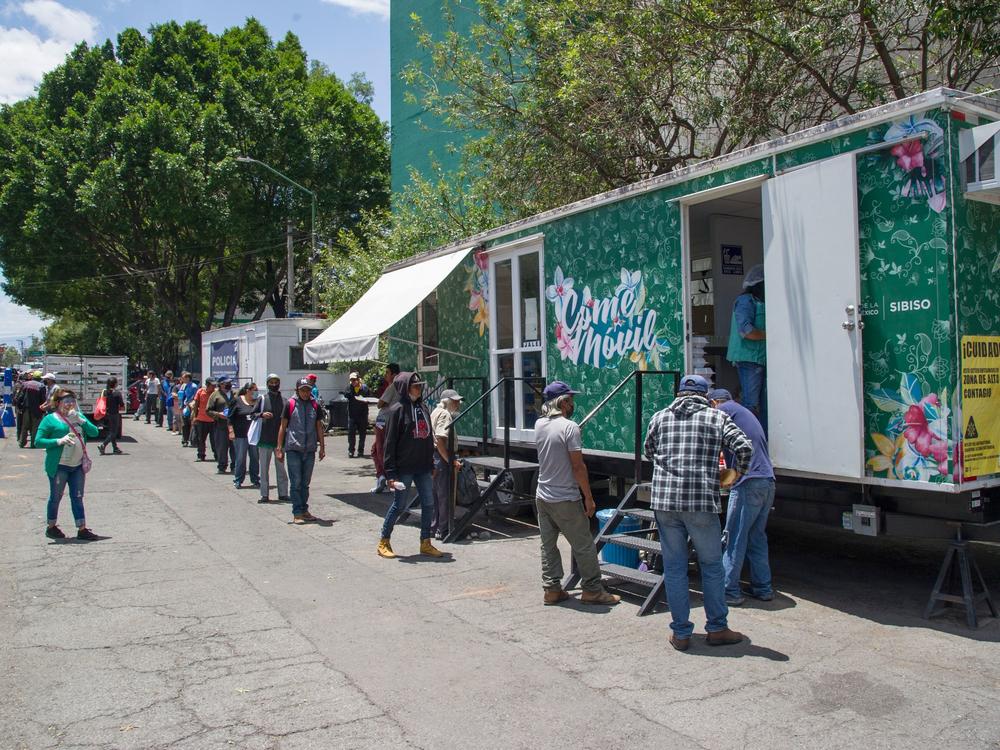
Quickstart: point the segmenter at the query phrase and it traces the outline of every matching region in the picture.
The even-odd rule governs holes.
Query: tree
[[[297,227],[296,244],[308,246],[310,199],[254,165],[239,164],[234,158],[244,154],[271,165],[318,193],[317,233],[331,236],[358,223],[362,211],[385,205],[388,199],[387,130],[368,105],[321,65],[309,63],[294,34],[274,44],[258,21],[250,18],[244,25],[213,36],[199,23],[157,25],[145,36],[131,28],[99,47],[78,46],[61,66],[44,77],[37,96],[0,109],[0,265],[7,279],[6,289],[13,299],[53,316],[67,315],[65,324],[51,326],[50,338],[127,353],[152,365],[173,365],[183,339],[199,351],[201,333],[219,316],[228,325],[240,308],[261,316],[269,304],[279,316],[285,315],[285,222],[290,218]],[[300,300],[308,288],[309,273],[292,280]]]
[[[16,348],[8,345],[3,351],[2,358],[0,358],[0,365],[5,368],[13,366],[21,362],[21,358],[20,354]]]
[[[414,16],[414,23],[430,62],[413,61],[405,76],[420,91],[421,103],[453,129],[466,133],[465,155],[490,177],[495,197],[519,196],[514,213],[522,216],[659,174],[940,85],[973,90],[994,89],[1000,82],[1000,0],[823,0],[684,0],[664,2],[637,0],[454,0],[445,10],[450,31],[434,36]],[[458,33],[454,18],[478,14],[468,33]]]

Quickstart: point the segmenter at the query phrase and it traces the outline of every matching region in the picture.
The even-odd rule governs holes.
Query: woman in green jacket
[[[50,401],[49,412],[42,420],[38,429],[35,445],[46,450],[45,471],[49,478],[50,492],[47,509],[47,528],[45,534],[50,539],[64,539],[66,535],[57,526],[58,508],[67,485],[69,486],[72,511],[77,527],[77,538],[86,542],[101,539],[86,526],[83,500],[85,481],[84,463],[88,461],[84,436],[95,438],[100,434],[98,428],[79,412],[75,392],[61,388],[56,388]]]

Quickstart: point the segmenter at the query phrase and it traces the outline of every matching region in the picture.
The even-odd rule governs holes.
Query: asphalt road
[[[732,611],[729,624],[749,637],[740,647],[710,648],[698,639],[684,655],[669,648],[666,614],[637,618],[635,599],[615,607],[541,606],[537,538],[528,527],[505,526],[489,540],[449,545],[451,556],[438,561],[417,556],[418,530],[411,522],[392,538],[399,560],[383,561],[374,552],[387,497],[369,495],[370,462],[347,459],[344,438],[329,438],[330,457],[317,466],[311,510],[333,523],[296,527],[288,505],[259,506],[254,490],[238,490],[163,430],[128,421],[124,456],[97,457],[87,487],[88,522],[106,541],[54,543],[43,537],[46,490],[41,452],[19,450],[12,439],[0,440],[0,499],[7,521],[0,530],[0,748],[626,748],[831,748],[1000,747],[1000,624],[990,619],[972,632],[955,616],[925,622],[919,616],[940,560],[941,546],[893,543],[797,526],[779,526],[771,536],[777,600]],[[980,547],[976,552],[995,594],[1000,596],[1000,554]],[[67,498],[61,511],[61,527],[72,528]],[[698,608],[692,614],[699,632],[704,618]]]

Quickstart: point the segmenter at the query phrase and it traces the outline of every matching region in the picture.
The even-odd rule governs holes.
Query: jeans
[[[215,454],[219,471],[225,471],[229,465],[230,451],[229,452],[230,444],[228,431],[230,426],[226,420],[216,420],[213,430],[213,447]]]
[[[543,587],[549,590],[561,590],[564,571],[560,552],[558,548],[558,536],[561,531],[569,543],[581,578],[581,587],[585,592],[598,593],[603,591],[602,576],[589,520],[580,501],[547,502],[536,498],[536,506],[541,546],[542,577]]]
[[[371,454],[375,467],[376,477],[380,477],[384,476],[384,429],[376,425],[374,428],[374,439]]]
[[[69,488],[72,512],[77,528],[86,527],[83,500],[85,481],[85,475],[82,465],[71,467],[59,464],[55,475],[49,478],[50,488],[50,494],[47,506],[47,518],[49,525],[55,525],[58,517],[58,509],[65,490],[68,483]]]
[[[182,416],[182,430],[181,434],[182,440],[182,445],[186,445],[191,441],[192,421],[192,416]]]
[[[767,430],[767,402],[766,379],[766,366],[748,362],[735,362],[740,385],[741,395],[740,402],[743,406],[752,411],[758,418],[766,434]]]
[[[293,515],[300,515],[308,512],[309,486],[316,458],[316,452],[286,451],[284,453],[290,484],[290,492]]]
[[[725,530],[726,544],[723,560],[725,575],[725,589],[727,597],[734,598],[740,597],[740,577],[745,557],[749,560],[751,591],[754,596],[764,596],[772,594],[772,583],[768,557],[768,543],[766,533],[766,523],[775,495],[775,483],[773,479],[761,477],[746,478],[730,491]]]
[[[381,538],[388,539],[390,538],[396,522],[407,503],[408,493],[411,484],[416,486],[421,506],[421,527],[420,540],[430,539],[433,535],[431,530],[434,511],[433,481],[431,471],[419,473],[398,475],[397,480],[406,487],[402,490],[395,490],[393,501],[385,517],[381,532]]]
[[[706,631],[710,633],[724,630],[728,627],[721,543],[721,528],[718,515],[710,512],[670,511],[656,510],[655,515],[663,551],[664,581],[667,601],[672,617],[671,628],[675,637],[682,639],[690,637],[693,631],[693,624],[690,620],[690,606],[688,568],[688,539],[689,535],[697,553],[702,582],[702,591],[707,622]]]
[[[234,441],[235,459],[233,464],[234,484],[239,487],[246,476],[247,458],[249,454],[249,474],[251,484],[259,484],[260,480],[259,473],[259,459],[257,446],[249,444],[248,438],[237,437]]]
[[[269,487],[269,472],[275,448],[258,446],[258,456],[261,498],[268,499]],[[283,498],[289,496],[289,481],[284,462],[274,459],[278,497]]]

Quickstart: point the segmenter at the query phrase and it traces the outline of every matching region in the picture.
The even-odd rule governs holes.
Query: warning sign
[[[964,475],[980,477],[1000,473],[1000,336],[963,336],[961,342],[962,412],[966,420],[963,445]]]

